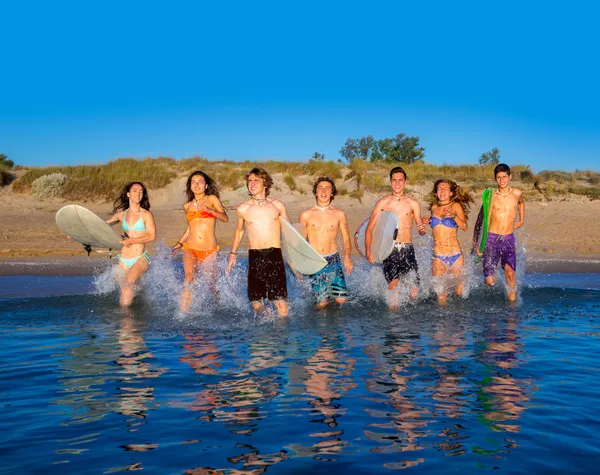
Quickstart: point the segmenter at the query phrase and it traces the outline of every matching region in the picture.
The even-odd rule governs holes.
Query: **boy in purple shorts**
[[[499,261],[505,272],[507,287],[507,297],[509,301],[515,301],[517,296],[516,277],[516,240],[513,231],[523,226],[525,213],[523,196],[521,190],[510,187],[511,175],[509,166],[505,164],[498,164],[493,171],[498,187],[492,195],[489,216],[489,229],[485,248],[483,252],[483,265],[485,281],[488,286],[495,285],[495,269]],[[481,255],[476,242],[474,242],[474,248],[477,254]]]

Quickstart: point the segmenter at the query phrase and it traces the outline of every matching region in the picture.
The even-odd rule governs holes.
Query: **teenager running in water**
[[[412,226],[415,222],[420,235],[424,235],[426,231],[421,219],[420,206],[417,200],[405,195],[405,186],[408,180],[405,170],[400,167],[395,167],[390,172],[391,194],[380,199],[376,204],[370,216],[365,235],[365,243],[367,260],[374,265],[374,259],[371,253],[371,246],[373,235],[373,230],[381,211],[389,211],[395,213],[400,221],[396,240],[393,251],[383,263],[383,271],[390,291],[396,289],[400,278],[414,270],[416,277],[416,281],[411,290],[410,298],[415,299],[418,294],[418,285],[419,281],[418,266],[412,242]],[[393,301],[390,305],[390,310],[398,309],[397,296],[394,296]]]
[[[509,165],[499,163],[494,170],[494,175],[497,187],[492,196],[489,217],[489,229],[485,248],[483,254],[483,267],[486,285],[491,286],[495,285],[495,269],[499,261],[505,273],[507,288],[507,300],[516,302],[517,294],[516,271],[516,241],[514,231],[524,225],[525,213],[524,201],[521,190],[511,187],[510,182],[512,178]],[[478,217],[475,232],[475,237],[483,221],[483,206]],[[474,248],[477,255],[482,255],[475,241]],[[517,221],[517,210],[519,218]]]
[[[117,279],[121,288],[120,305],[125,308],[130,305],[134,296],[134,285],[149,268],[150,260],[144,244],[154,241],[156,232],[154,218],[150,210],[150,205],[146,188],[141,182],[132,182],[125,186],[120,196],[115,201],[113,206],[112,215],[106,222],[112,225],[120,221],[125,238],[121,242],[123,246],[120,253],[117,257],[119,261],[118,265],[122,272],[122,276]]]
[[[202,266],[204,272],[211,274],[213,291],[216,295],[216,287],[217,255],[219,248],[217,244],[215,232],[217,219],[223,222],[228,222],[228,217],[219,198],[219,189],[216,183],[202,171],[194,171],[188,178],[186,185],[186,193],[188,201],[184,206],[188,226],[180,239],[172,249],[174,255],[183,248],[183,263],[185,275],[184,286],[181,296],[181,310],[185,312],[189,310],[192,302],[192,295],[190,287],[195,280],[198,269]]]
[[[458,277],[463,275],[464,263],[464,257],[458,241],[458,228],[464,231],[468,229],[467,223],[468,211],[474,200],[468,192],[451,180],[445,179],[436,180],[430,196],[430,205],[431,217],[422,217],[423,223],[432,227],[433,241],[432,276],[441,282],[436,283],[435,288],[439,304],[446,304],[448,293],[445,285],[440,278],[448,274]],[[462,296],[463,288],[463,278],[456,285],[456,295]]]
[[[279,316],[287,316],[288,312],[286,276],[281,247],[281,229],[280,218],[289,219],[286,209],[282,202],[268,197],[273,181],[269,174],[263,168],[255,167],[246,176],[247,187],[251,198],[237,207],[237,220],[235,233],[226,271],[228,275],[232,267],[236,265],[236,254],[240,245],[245,232],[247,232],[249,244],[248,263],[248,297],[254,310],[259,313],[265,311],[264,300],[267,299],[274,302]]]
[[[327,265],[317,273],[310,276],[314,296],[316,300],[317,308],[323,308],[328,305],[328,298],[333,298],[339,304],[345,303],[347,298],[347,289],[340,256],[337,250],[336,240],[339,231],[342,235],[345,250],[344,265],[347,274],[351,273],[353,266],[351,259],[351,246],[346,215],[344,211],[331,204],[337,192],[334,181],[327,177],[318,177],[313,186],[313,193],[316,198],[316,205],[302,212],[299,221],[305,228],[305,237],[308,241],[327,261]]]

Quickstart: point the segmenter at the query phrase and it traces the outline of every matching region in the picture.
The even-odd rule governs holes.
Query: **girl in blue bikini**
[[[464,258],[458,240],[458,229],[467,230],[467,217],[470,206],[474,201],[471,194],[451,180],[445,179],[436,180],[430,196],[430,205],[431,217],[422,217],[423,224],[428,224],[432,227],[434,246],[433,245],[432,275],[434,279],[434,287],[440,304],[446,304],[448,294],[446,286],[442,280],[443,276],[450,275],[458,278],[456,285],[456,294],[462,297],[463,285],[463,277]]]
[[[121,194],[114,203],[112,215],[106,222],[112,225],[120,221],[124,235],[122,251],[117,257],[119,261],[118,265],[122,273],[119,283],[121,288],[120,305],[125,308],[131,304],[134,294],[134,285],[149,268],[150,260],[144,244],[154,241],[156,232],[153,214],[149,211],[150,207],[147,190],[141,182],[133,182],[126,185]]]

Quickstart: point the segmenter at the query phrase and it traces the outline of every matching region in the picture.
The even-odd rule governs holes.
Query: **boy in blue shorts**
[[[316,199],[316,203],[313,207],[303,211],[300,217],[300,222],[305,228],[305,237],[315,250],[321,254],[327,261],[327,265],[319,272],[310,276],[313,294],[315,298],[317,308],[323,308],[327,306],[331,298],[340,304],[345,303],[347,298],[347,290],[342,262],[336,246],[336,239],[339,231],[342,236],[345,248],[343,265],[347,274],[351,273],[353,266],[350,256],[351,250],[349,233],[346,215],[344,211],[331,204],[337,192],[334,181],[327,177],[320,177],[314,182],[313,193]]]

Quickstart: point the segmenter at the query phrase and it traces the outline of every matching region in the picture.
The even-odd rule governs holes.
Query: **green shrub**
[[[592,199],[600,199],[600,188],[584,187],[580,187],[570,186],[568,189],[569,193],[586,196]]]
[[[14,174],[9,171],[10,167],[6,165],[0,164],[0,186],[4,186],[10,184],[14,179]]]
[[[521,181],[524,182],[530,183],[534,181],[535,180],[535,176],[533,172],[529,169],[528,169],[521,171],[519,175]]]

